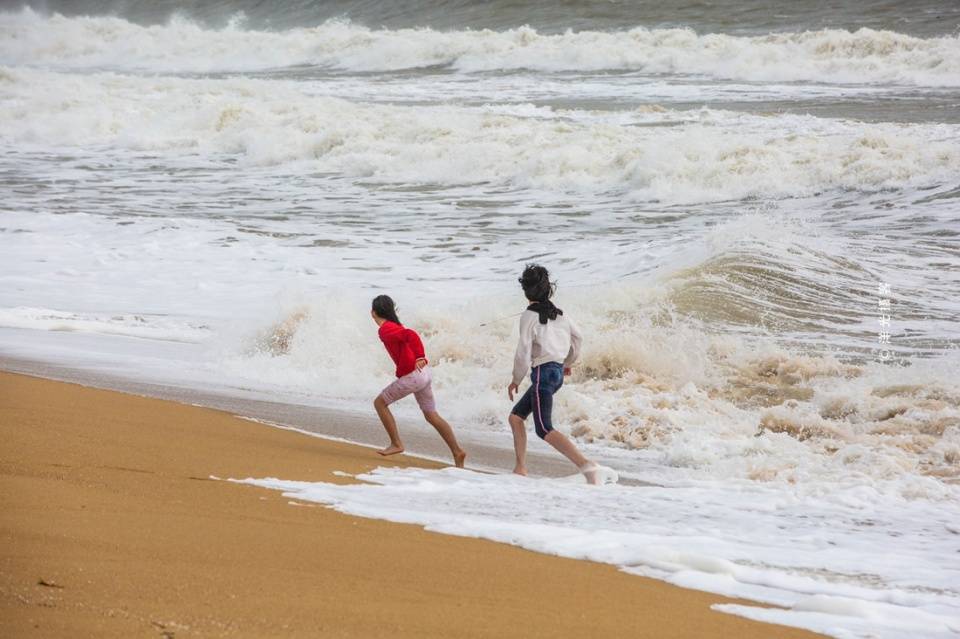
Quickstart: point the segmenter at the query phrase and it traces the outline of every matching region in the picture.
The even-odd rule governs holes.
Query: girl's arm
[[[515,354],[513,371],[512,376],[512,382],[514,386],[518,386],[529,372],[531,363],[533,339],[535,326],[534,323],[537,319],[537,315],[532,313],[525,313],[520,317],[519,332],[519,339],[517,349]]]
[[[570,328],[571,345],[568,353],[563,363],[564,369],[569,369],[579,357],[582,343],[582,335],[574,322],[568,319],[568,323]]]
[[[415,364],[418,370],[422,368],[428,364],[428,360],[425,356],[425,350],[419,335],[411,329],[406,329],[405,336],[407,343],[410,347],[415,358]]]

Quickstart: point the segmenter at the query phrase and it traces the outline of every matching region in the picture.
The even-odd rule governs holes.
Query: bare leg
[[[514,414],[510,414],[508,419],[513,433],[514,445],[516,456],[516,463],[513,473],[520,475],[527,475],[526,464],[525,466],[527,437],[523,419]]]
[[[586,478],[588,483],[595,484],[599,481],[596,470],[596,465],[583,456],[573,442],[563,434],[557,431],[553,430],[546,434],[544,439],[552,446],[566,457],[578,467]]]
[[[374,406],[379,417],[390,439],[391,445],[378,451],[379,454],[386,456],[404,452],[404,447],[400,439],[397,427],[396,422],[386,402],[379,395],[374,401]]]
[[[452,428],[436,411],[432,411],[428,412],[424,411],[424,416],[427,422],[431,424],[438,432],[444,441],[448,446],[453,456],[456,467],[463,468],[466,456],[465,451],[459,446]]]

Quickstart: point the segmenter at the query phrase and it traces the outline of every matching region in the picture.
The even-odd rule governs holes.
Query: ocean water
[[[401,318],[424,335],[441,410],[466,439],[510,448],[505,392],[522,298],[515,279],[528,260],[546,263],[558,282],[557,304],[581,324],[586,336],[583,358],[557,398],[555,422],[593,456],[618,469],[627,483],[600,494],[567,482],[378,471],[363,488],[276,486],[357,514],[396,518],[389,504],[403,504],[410,521],[571,556],[598,558],[641,573],[788,606],[789,613],[728,610],[852,637],[956,636],[960,629],[960,5],[954,2],[889,3],[688,2],[671,4],[558,2],[534,10],[524,3],[422,0],[398,2],[130,2],[5,2],[0,9],[0,351],[127,375],[298,402],[364,410],[392,373],[367,313],[370,297],[385,291],[398,300]],[[555,493],[549,513],[536,511],[539,491]],[[542,545],[542,526],[569,542]],[[498,509],[477,495],[500,495]]]

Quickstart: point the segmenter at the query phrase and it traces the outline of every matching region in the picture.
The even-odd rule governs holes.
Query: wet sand
[[[622,573],[611,566],[547,556],[496,543],[427,533],[419,527],[350,517],[316,505],[294,504],[274,491],[213,480],[209,477],[263,477],[336,482],[333,471],[362,472],[383,464],[435,467],[435,463],[402,455],[385,462],[369,449],[261,425],[221,411],[9,373],[0,374],[0,636],[9,637],[503,637],[735,637],[739,639],[813,637],[812,633],[754,622],[710,610],[710,604],[732,600]]]
[[[77,383],[86,386],[175,401],[181,403],[203,406],[299,429],[331,438],[340,438],[382,449],[388,442],[383,429],[371,406],[366,414],[326,407],[313,406],[271,399],[268,394],[258,393],[246,388],[198,388],[166,381],[143,381],[100,370],[12,356],[0,350],[0,371],[17,372],[36,377]],[[513,465],[512,444],[506,448],[498,447],[482,435],[473,437],[469,431],[458,429],[458,439],[471,450],[469,464],[472,468],[496,472],[512,470]],[[449,452],[433,429],[419,420],[400,419],[400,426],[407,452],[413,455],[445,461],[449,459]],[[528,468],[533,476],[563,476],[571,474],[573,467],[545,444],[531,437],[528,453]],[[504,397],[504,428],[507,433],[506,414],[512,404]]]

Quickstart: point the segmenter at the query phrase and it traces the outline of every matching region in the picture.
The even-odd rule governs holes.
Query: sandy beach
[[[369,449],[264,426],[219,411],[8,373],[0,373],[0,427],[3,437],[0,539],[0,634],[7,637],[264,636],[356,637],[813,637],[812,633],[753,622],[710,610],[711,604],[730,600],[621,573],[610,566],[546,556],[491,542],[432,534],[417,527],[346,516],[316,505],[293,505],[276,492],[209,479],[214,477],[279,477],[340,482],[332,471],[363,472],[382,463]],[[389,464],[431,466],[430,462],[399,456]]]
[[[838,3],[744,0],[649,2],[434,0],[303,2],[299,0],[20,0],[0,5],[0,639],[12,637],[791,637],[807,633],[873,639],[960,639],[960,286],[960,127],[960,1]],[[450,431],[410,396],[391,404],[407,456],[380,458],[388,439],[372,402],[421,356],[428,362],[435,407],[469,455],[466,470],[451,467]],[[513,474],[520,435],[509,387],[530,399],[525,478]],[[616,485],[588,486],[579,470],[588,459],[619,473]],[[580,452],[542,438],[546,417]],[[556,305],[530,328],[529,302]],[[540,375],[548,360],[571,368],[568,376]],[[383,330],[385,318],[412,331]]]

